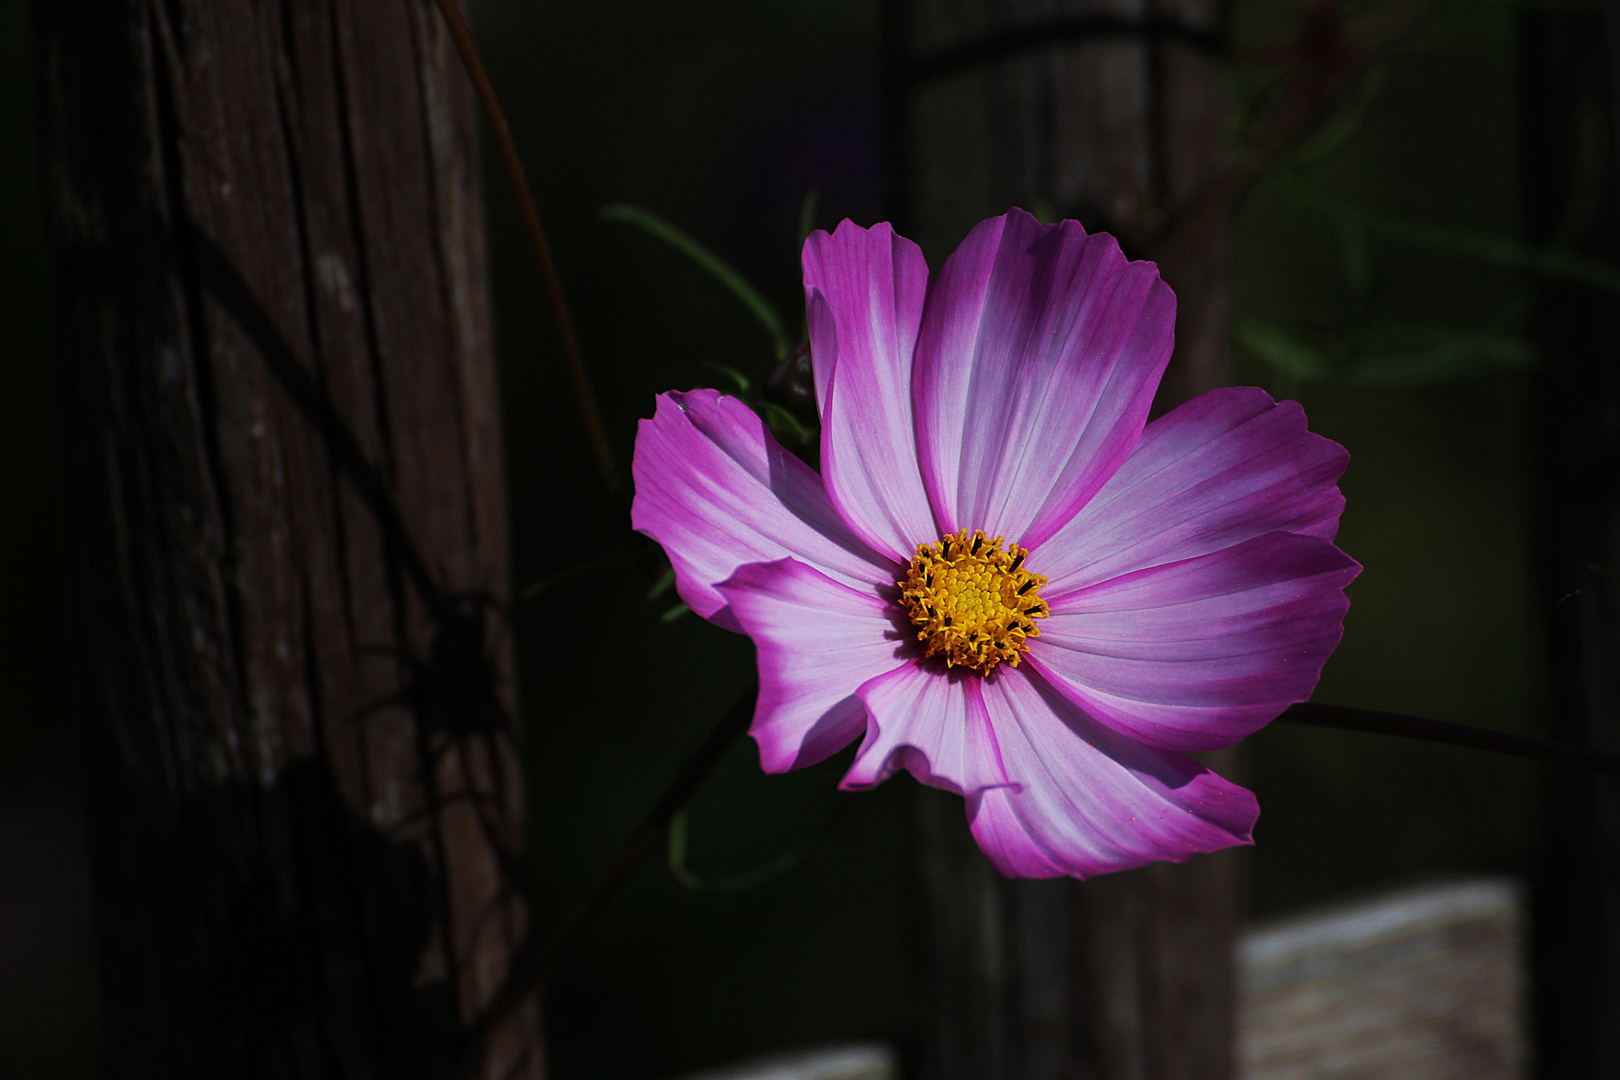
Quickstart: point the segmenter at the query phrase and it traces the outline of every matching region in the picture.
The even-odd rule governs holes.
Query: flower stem
[[[1301,703],[1291,707],[1280,716],[1280,720],[1342,729],[1394,735],[1484,750],[1620,776],[1620,754],[1559,742],[1408,715],[1327,704]]]
[[[690,800],[748,726],[753,716],[759,684],[753,679],[705,737],[626,841],[595,887],[551,936],[544,939],[532,936],[509,970],[506,982],[471,1027],[462,1050],[447,1073],[448,1080],[463,1080],[474,1075],[482,1059],[488,1037],[522,1006],[540,986],[561,955],[576,943],[583,931],[619,891],[643,856],[663,837],[673,818]]]
[[[435,0],[454,42],[488,120],[526,226],[540,269],[560,336],[576,402],[601,482],[611,494],[619,489],[618,473],[581,355],[576,334],[545,233],[504,114],[456,0]]]

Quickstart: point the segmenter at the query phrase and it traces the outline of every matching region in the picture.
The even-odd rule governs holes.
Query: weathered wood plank
[[[899,1075],[898,1056],[890,1046],[874,1043],[859,1043],[810,1049],[763,1058],[720,1069],[689,1075],[682,1080],[895,1080]]]
[[[35,6],[68,472],[82,699],[91,749],[92,826],[109,1061],[116,1076],[419,1076],[444,1059],[501,981],[527,918],[518,878],[522,815],[507,600],[506,520],[470,94],[452,48],[425,0],[49,0]],[[488,1075],[540,1075],[533,1014],[503,1034]]]
[[[1520,1080],[1527,1075],[1527,994],[1524,904],[1518,884],[1503,880],[1478,880],[1410,889],[1350,906],[1293,919],[1246,934],[1240,947],[1241,991],[1240,1077],[1250,1080]]]
[[[1238,1078],[1248,1080],[1523,1080],[1529,1073],[1525,909],[1522,886],[1507,879],[1475,879],[1404,889],[1353,904],[1305,914],[1245,932],[1236,952],[1240,981]],[[900,1073],[894,1054],[880,1046],[852,1045],[786,1055],[693,1076],[685,1080],[898,1080]]]

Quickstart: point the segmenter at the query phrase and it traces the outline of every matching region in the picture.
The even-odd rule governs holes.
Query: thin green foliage
[[[637,553],[628,551],[615,553],[573,565],[555,574],[536,580],[519,592],[518,600],[525,601],[534,599],[556,586],[609,567],[631,561],[637,557]]]
[[[1389,83],[1389,69],[1387,63],[1376,63],[1355,79],[1345,100],[1293,148],[1290,155],[1296,165],[1305,166],[1326,160],[1345,147],[1364,127],[1374,105],[1378,103]]]
[[[752,381],[743,373],[732,367],[712,361],[702,361],[701,365],[725,376],[732,381],[739,396],[747,397],[752,387]]]
[[[1301,203],[1329,215],[1336,223],[1348,222],[1356,228],[1426,250],[1478,259],[1496,266],[1540,276],[1571,281],[1620,294],[1620,267],[1561,249],[1536,247],[1512,238],[1382,216],[1352,206],[1312,188],[1296,175],[1278,174],[1278,187]]]
[[[649,211],[627,204],[612,204],[602,208],[600,212],[603,219],[630,224],[661,240],[686,256],[713,276],[747,307],[771,337],[776,358],[780,360],[788,354],[790,347],[780,316],[768,301],[732,267],[708,248],[673,225]]]
[[[816,221],[819,208],[819,192],[815,189],[810,189],[806,193],[802,203],[798,224],[797,239],[800,248],[816,226]]]
[[[816,433],[789,410],[783,406],[771,401],[761,401],[753,406],[778,439],[801,447],[807,445]]]
[[[830,833],[849,805],[848,799],[840,798],[834,809],[812,833],[802,841],[786,848],[751,869],[729,874],[700,874],[688,866],[690,824],[689,813],[683,810],[672,818],[668,832],[667,863],[670,873],[679,884],[690,890],[730,895],[757,888],[797,868]]]
[[[676,584],[676,575],[673,567],[668,567],[648,591],[645,598],[650,602],[657,599],[670,590]]]
[[[1330,380],[1372,387],[1418,386],[1530,367],[1536,358],[1534,348],[1526,339],[1501,329],[1500,324],[1509,320],[1500,316],[1475,331],[1396,324],[1383,325],[1346,338],[1334,352],[1308,344],[1283,326],[1257,319],[1244,319],[1237,327],[1238,341],[1252,354],[1265,361],[1292,386],[1302,382]],[[1507,310],[1516,311],[1520,305],[1512,304]]]

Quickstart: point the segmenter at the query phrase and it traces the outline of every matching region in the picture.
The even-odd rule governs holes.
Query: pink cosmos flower
[[[767,772],[804,767],[862,739],[842,787],[869,788],[902,768],[924,783],[963,794],[973,835],[998,871],[1014,877],[1088,876],[1247,843],[1259,810],[1253,796],[1181,753],[1230,746],[1310,694],[1340,634],[1357,565],[1332,544],[1343,502],[1336,485],[1349,455],[1307,429],[1302,409],[1252,388],[1216,389],[1147,424],[1149,407],[1173,346],[1174,297],[1151,263],[1126,261],[1112,237],[1088,234],[1073,220],[1047,227],[1019,210],[977,225],[932,283],[921,251],[884,224],[813,233],[802,254],[821,435],[821,475],[781,448],[746,404],[709,390],[664,394],[637,433],[633,525],[665,547],[683,600],[702,617],[753,639],[761,683],[752,731]]]

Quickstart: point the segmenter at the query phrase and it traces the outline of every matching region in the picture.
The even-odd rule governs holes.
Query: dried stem
[[[1325,704],[1301,703],[1291,707],[1278,719],[1285,721],[1381,734],[1395,735],[1506,754],[1566,766],[1582,768],[1613,776],[1620,776],[1620,754],[1494,730],[1401,714]]]
[[[540,269],[561,340],[576,402],[601,481],[609,493],[619,490],[619,477],[581,355],[573,323],[534,200],[502,110],[467,25],[456,0],[435,0],[448,28],[488,120],[526,226]]]
[[[1388,8],[1365,20],[1361,41],[1354,44],[1340,37],[1336,23],[1323,41],[1321,28],[1313,32],[1309,17],[1300,42],[1283,54],[1293,54],[1299,73],[1268,121],[1249,143],[1236,152],[1223,170],[1209,180],[1176,211],[1166,229],[1151,242],[1147,255],[1165,272],[1196,251],[1210,229],[1237,204],[1276,158],[1326,117],[1346,87],[1379,56],[1379,52],[1413,27],[1426,10],[1421,4]]]

